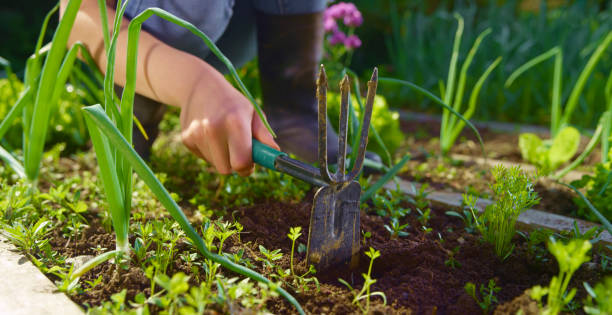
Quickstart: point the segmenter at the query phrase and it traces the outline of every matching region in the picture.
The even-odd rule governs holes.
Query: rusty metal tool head
[[[330,173],[327,158],[327,80],[325,71],[322,65],[317,82],[318,116],[318,149],[320,177],[325,184],[316,192],[311,213],[308,242],[307,259],[309,264],[314,264],[317,269],[325,269],[335,265],[348,264],[352,269],[358,265],[360,245],[360,205],[361,185],[355,180],[361,171],[365,157],[374,98],[376,92],[378,75],[376,67],[369,82],[361,130],[359,148],[352,168],[347,174],[346,169],[348,114],[350,85],[348,75],[344,77],[340,83],[341,99],[339,125],[339,147],[336,173]]]

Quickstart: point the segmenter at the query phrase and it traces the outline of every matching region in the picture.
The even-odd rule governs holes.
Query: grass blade
[[[272,284],[270,280],[258,273],[241,265],[235,263],[223,256],[215,254],[209,251],[202,239],[189,222],[184,213],[165,188],[138,154],[134,150],[108,117],[100,105],[94,105],[83,108],[85,115],[94,124],[91,129],[96,129],[99,134],[103,134],[122,156],[124,159],[128,160],[139,177],[144,181],[161,203],[182,228],[186,234],[192,241],[194,245],[204,257],[220,264],[224,267],[230,270],[243,275],[260,282],[268,284]],[[287,292],[281,288],[273,286],[276,291],[296,307],[300,314],[304,313],[298,302]]]
[[[522,74],[531,68],[553,56],[557,55],[561,53],[560,47],[556,46],[548,51],[541,54],[528,61],[513,72],[511,74],[508,78],[505,83],[505,88],[509,88],[516,79]]]

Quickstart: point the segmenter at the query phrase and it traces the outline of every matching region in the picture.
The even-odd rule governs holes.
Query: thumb
[[[262,121],[258,115],[254,112],[252,123],[252,133],[254,138],[267,145],[275,149],[280,150],[279,145],[275,141],[273,137],[267,129]]]

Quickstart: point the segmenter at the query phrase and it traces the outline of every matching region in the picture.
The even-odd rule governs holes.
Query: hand
[[[195,86],[187,103],[182,108],[180,118],[182,131],[181,135],[183,143],[196,155],[212,164],[220,174],[228,174],[235,172],[242,176],[247,176],[252,173],[254,167],[252,159],[252,137],[274,148],[279,149],[272,136],[261,121],[250,102],[220,75],[220,79],[204,82],[200,82]]]

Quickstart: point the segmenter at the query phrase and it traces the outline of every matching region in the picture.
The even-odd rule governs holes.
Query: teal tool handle
[[[277,150],[266,145],[255,139],[252,139],[252,157],[254,162],[271,170],[278,171],[275,166],[275,162],[277,157],[283,155],[288,155],[285,153]]]

